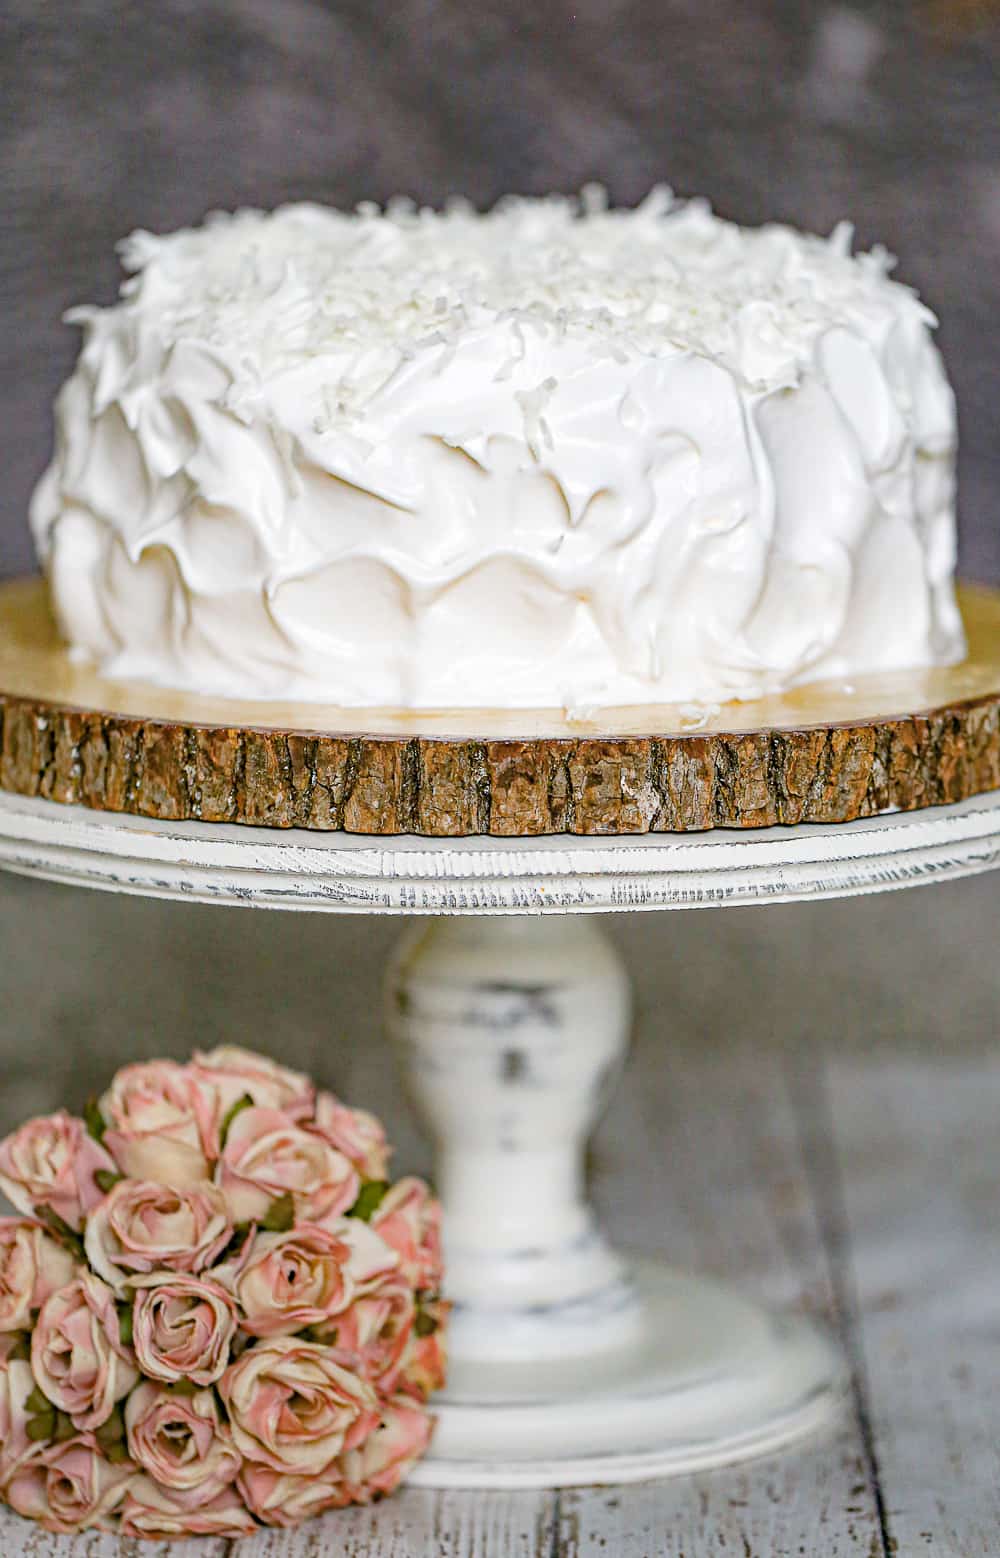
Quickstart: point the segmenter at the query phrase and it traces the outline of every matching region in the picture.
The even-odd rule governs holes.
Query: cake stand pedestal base
[[[774,1449],[827,1420],[844,1394],[845,1370],[831,1342],[805,1319],[775,1316],[712,1282],[677,1273],[654,1261],[626,1259],[606,1243],[584,1195],[584,1146],[624,1060],[630,1020],[628,979],[610,942],[593,919],[560,916],[549,919],[437,919],[410,929],[390,966],[386,990],[387,1020],[408,1093],[437,1150],[436,1182],[444,1205],[448,1295],[453,1302],[449,1385],[434,1405],[439,1421],[431,1456],[416,1468],[412,1481],[434,1487],[531,1487],[627,1481],[706,1467]]]

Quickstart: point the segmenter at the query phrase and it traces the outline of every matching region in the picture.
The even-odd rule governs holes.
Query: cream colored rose
[[[235,1443],[246,1459],[280,1472],[307,1476],[319,1474],[339,1453],[359,1443],[378,1421],[377,1401],[372,1386],[334,1361],[327,1347],[288,1337],[263,1341],[245,1351],[227,1371],[218,1387],[228,1412]]]
[[[400,1255],[401,1269],[407,1280],[417,1289],[437,1292],[441,1286],[442,1274],[441,1241],[440,1237],[441,1213],[440,1204],[432,1197],[426,1183],[409,1176],[400,1180],[391,1187],[372,1216],[371,1227]]]
[[[261,1337],[291,1334],[329,1319],[349,1303],[355,1291],[347,1273],[351,1247],[328,1230],[305,1223],[285,1233],[258,1232],[247,1250],[235,1262],[215,1268],[212,1277],[232,1292],[242,1311],[242,1329],[251,1335]]]
[[[29,1362],[25,1359],[15,1359],[5,1355],[0,1362],[0,1492],[5,1488],[10,1478],[25,1460],[39,1457],[40,1446],[28,1438],[27,1430],[31,1414],[26,1403],[37,1387]],[[3,1340],[11,1345],[14,1339],[6,1336]]]
[[[96,1180],[97,1173],[116,1174],[116,1166],[109,1153],[89,1135],[83,1121],[59,1110],[56,1114],[32,1119],[0,1142],[0,1188],[19,1211],[28,1214],[47,1207],[75,1231],[80,1231],[87,1214],[105,1193]]]
[[[368,1291],[382,1284],[388,1276],[399,1271],[401,1264],[399,1254],[374,1231],[369,1223],[357,1217],[344,1216],[329,1222],[329,1231],[348,1248],[346,1274],[356,1295]]]
[[[0,1332],[27,1329],[32,1325],[32,1311],[40,1308],[52,1293],[72,1281],[77,1263],[67,1249],[48,1234],[40,1223],[23,1219],[0,1218]]]
[[[398,1276],[385,1280],[371,1293],[358,1297],[341,1313],[332,1317],[318,1338],[332,1344],[339,1354],[350,1355],[352,1365],[384,1393],[392,1393],[396,1387],[413,1331],[416,1312],[413,1291],[405,1280]]]
[[[211,1165],[219,1155],[220,1102],[210,1088],[200,1085],[191,1069],[167,1060],[130,1065],[117,1072],[109,1089],[100,1100],[99,1109],[106,1126],[104,1143],[125,1176],[175,1186],[188,1186],[211,1177]]]
[[[40,1458],[22,1466],[6,1484],[4,1497],[17,1512],[39,1523],[49,1531],[67,1534],[104,1525],[120,1506],[137,1474],[135,1466],[126,1461],[114,1465],[92,1444],[82,1439],[49,1447]]]
[[[342,1453],[336,1463],[352,1502],[365,1503],[377,1495],[384,1495],[394,1491],[416,1459],[426,1451],[433,1433],[434,1420],[423,1406],[406,1395],[397,1395],[383,1405],[381,1418],[377,1431],[371,1433],[357,1446]]]
[[[318,1475],[309,1476],[280,1473],[262,1465],[245,1462],[237,1483],[247,1505],[258,1518],[268,1526],[293,1527],[330,1509],[346,1507],[351,1501],[351,1491],[334,1463]]]
[[[330,1092],[320,1092],[317,1096],[314,1116],[308,1128],[322,1136],[351,1162],[364,1180],[384,1180],[387,1176],[390,1151],[381,1121],[364,1110],[349,1108]]]
[[[228,1364],[231,1344],[237,1329],[238,1320],[233,1298],[217,1281],[186,1273],[158,1272],[132,1279],[135,1295],[133,1310],[133,1344],[141,1371],[150,1378],[169,1383],[185,1379],[203,1387],[218,1381]]]
[[[234,1117],[215,1178],[226,1197],[236,1223],[264,1220],[275,1202],[290,1196],[293,1221],[323,1224],[345,1212],[356,1200],[361,1180],[348,1160],[317,1135],[300,1128],[280,1111],[248,1107]]]
[[[253,1535],[258,1527],[235,1487],[228,1487],[211,1501],[190,1510],[168,1490],[160,1486],[150,1477],[141,1474],[130,1485],[121,1513],[121,1535],[132,1538],[167,1538],[193,1536],[211,1536],[229,1538]]]
[[[70,1284],[54,1293],[42,1307],[31,1339],[31,1367],[39,1386],[49,1401],[69,1416],[80,1431],[96,1429],[108,1419],[116,1402],[128,1394],[139,1378],[130,1350],[121,1343],[119,1318],[112,1290],[90,1271],[82,1271]]]
[[[420,1307],[398,1379],[399,1390],[422,1401],[445,1386],[447,1372],[447,1319],[451,1306],[443,1299],[424,1300]]]
[[[173,1188],[152,1182],[125,1179],[114,1186],[88,1218],[85,1233],[85,1249],[91,1267],[121,1295],[126,1293],[130,1279],[159,1269],[194,1273],[211,1264],[232,1237],[233,1227],[224,1195],[209,1183]]]
[[[234,1045],[222,1045],[208,1052],[196,1052],[189,1069],[200,1084],[210,1086],[216,1091],[223,1116],[236,1103],[246,1096],[257,1107],[280,1110],[296,1121],[312,1114],[315,1094],[314,1085],[306,1075],[287,1068],[262,1055]]]
[[[221,1416],[214,1392],[208,1388],[186,1397],[158,1383],[144,1380],[129,1396],[124,1411],[130,1457],[162,1487],[168,1489],[177,1504],[190,1510],[212,1500],[236,1479],[242,1459]]]

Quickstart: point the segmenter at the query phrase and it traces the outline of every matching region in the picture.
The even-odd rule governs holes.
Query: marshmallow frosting
[[[212,215],[202,227],[160,237],[137,231],[121,247],[128,278],[114,307],[71,310],[85,334],[80,360],[57,400],[55,455],[32,500],[32,525],[62,631],[73,652],[113,676],[214,694],[380,708],[568,708],[742,700],[817,679],[955,662],[964,649],[953,593],[955,401],[930,334],[935,319],[912,291],[892,280],[886,252],[852,255],[847,224],[824,240],[777,225],[745,230],[659,188],[635,209],[610,209],[594,187],[579,198],[507,199],[484,215],[457,201],[439,213],[401,201],[345,213],[310,204]]]

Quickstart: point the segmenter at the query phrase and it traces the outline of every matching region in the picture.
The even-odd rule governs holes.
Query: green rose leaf
[[[100,1111],[96,1096],[91,1096],[87,1101],[84,1108],[84,1121],[88,1132],[98,1143],[102,1143],[106,1129],[106,1124]]]
[[[94,1180],[100,1190],[106,1195],[117,1183],[122,1181],[125,1176],[115,1171],[103,1169],[99,1169],[94,1174]]]
[[[85,1258],[83,1239],[74,1232],[72,1228],[49,1207],[36,1205],[34,1209],[36,1217],[82,1262]]]
[[[111,1448],[118,1444],[123,1443],[126,1437],[126,1431],[123,1413],[120,1406],[116,1405],[111,1415],[95,1432],[95,1438],[102,1450],[106,1453],[110,1453]]]
[[[231,1125],[236,1117],[246,1109],[255,1106],[252,1096],[246,1093],[234,1102],[223,1118],[220,1127],[220,1143],[224,1149]]]
[[[46,1413],[56,1410],[52,1404],[36,1384],[25,1401],[25,1409],[32,1414]]]
[[[379,1207],[390,1187],[388,1181],[372,1180],[364,1183],[354,1204],[348,1211],[347,1215],[356,1217],[366,1222],[370,1220]]]
[[[53,1436],[55,1430],[56,1414],[54,1409],[50,1409],[48,1412],[37,1415],[29,1419],[26,1425],[26,1433],[29,1440],[34,1443],[40,1443],[50,1440]]]
[[[78,1432],[68,1414],[58,1410],[55,1415],[55,1423],[53,1437],[57,1444],[65,1443],[75,1438]]]
[[[438,1328],[438,1321],[431,1315],[425,1311],[418,1311],[414,1321],[414,1330],[416,1335],[421,1338],[434,1334]]]
[[[293,1227],[295,1219],[294,1199],[291,1192],[286,1192],[272,1203],[260,1225],[263,1230],[278,1233],[288,1231]]]
[[[171,1394],[186,1398],[190,1398],[196,1395],[201,1387],[189,1379],[184,1378],[170,1383],[166,1388]]]
[[[120,1340],[124,1346],[132,1346],[134,1331],[134,1309],[132,1303],[118,1305]]]

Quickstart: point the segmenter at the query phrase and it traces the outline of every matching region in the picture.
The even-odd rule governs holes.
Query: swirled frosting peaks
[[[72,311],[86,334],[78,366],[58,398],[56,454],[33,499],[32,520],[62,627],[72,647],[113,674],[236,696],[394,707],[566,706],[705,701],[749,696],[818,677],[957,659],[963,642],[952,596],[954,402],[930,334],[934,316],[890,272],[884,251],[853,257],[846,225],[824,240],[775,225],[747,231],[658,188],[636,209],[610,209],[598,189],[577,199],[507,199],[485,215],[458,201],[438,213],[400,201],[347,214],[307,204],[209,217],[204,226],[160,237],[139,231],[121,246],[128,277],[115,307]]]

